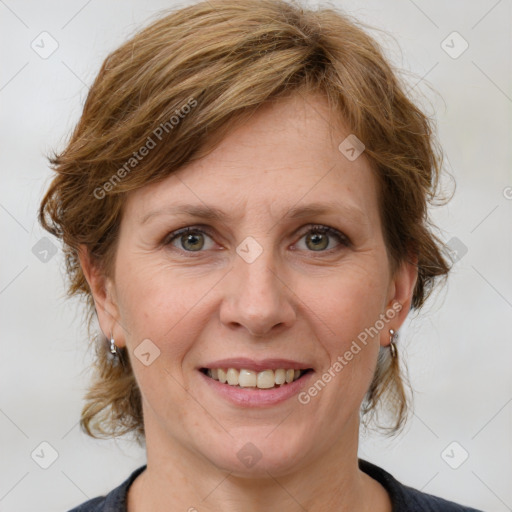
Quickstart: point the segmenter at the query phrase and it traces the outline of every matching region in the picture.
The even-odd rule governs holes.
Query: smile
[[[274,370],[268,369],[258,372],[252,370],[241,368],[240,370],[233,368],[204,368],[200,370],[206,375],[214,380],[227,385],[240,388],[247,388],[270,389],[285,386],[299,379],[305,374],[313,370],[311,369],[305,369],[301,370],[295,369],[276,369]]]

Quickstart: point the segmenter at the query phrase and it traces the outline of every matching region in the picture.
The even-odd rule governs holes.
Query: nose
[[[284,275],[280,275],[275,266],[271,249],[267,249],[262,252],[255,261],[249,263],[237,255],[232,270],[229,274],[228,292],[222,303],[220,313],[220,321],[231,329],[246,329],[251,336],[260,337],[269,336],[290,327],[293,323],[296,315],[290,300],[294,293],[285,285]]]

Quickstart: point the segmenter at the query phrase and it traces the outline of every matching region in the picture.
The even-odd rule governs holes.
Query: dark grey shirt
[[[359,458],[359,468],[382,485],[389,493],[393,508],[393,512],[484,512],[464,506],[424,493],[400,483],[390,474],[381,468]],[[143,466],[133,472],[128,479],[105,496],[92,499],[68,512],[127,512],[126,501],[128,488],[138,475],[147,467]]]

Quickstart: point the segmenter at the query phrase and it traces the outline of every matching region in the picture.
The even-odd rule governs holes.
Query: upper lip
[[[276,358],[257,360],[241,357],[218,360],[206,363],[202,368],[214,369],[223,368],[246,369],[260,372],[269,369],[290,369],[303,370],[313,368],[310,364],[287,359]]]

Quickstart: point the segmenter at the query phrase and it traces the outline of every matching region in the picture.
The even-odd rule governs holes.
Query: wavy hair
[[[419,310],[439,278],[450,271],[440,240],[434,235],[427,213],[428,205],[436,198],[443,156],[434,137],[431,121],[407,95],[405,86],[363,24],[332,8],[307,9],[294,0],[207,0],[163,14],[107,56],[88,94],[81,116],[65,148],[48,159],[55,174],[39,208],[39,220],[43,227],[62,241],[68,280],[68,296],[80,295],[85,299],[90,332],[95,305],[78,258],[78,244],[85,244],[95,265],[111,277],[123,205],[127,194],[146,185],[163,180],[184,165],[207,154],[237,122],[253,114],[261,105],[295,94],[319,93],[328,99],[330,111],[345,122],[366,147],[364,152],[375,170],[379,185],[379,205],[386,245],[392,268],[413,256],[419,272],[411,307]],[[126,350],[121,350],[117,364],[110,358],[105,338],[97,341],[96,373],[88,391],[81,419],[82,429],[96,438],[135,432],[138,438],[144,437],[141,397]],[[389,356],[389,350],[381,350],[372,382],[361,409],[364,418],[382,403],[393,418],[389,431],[397,432],[406,418],[408,399],[399,362]],[[134,152],[148,144],[158,128],[159,144],[140,161],[132,162]],[[192,101],[194,109],[186,115],[180,115]],[[173,116],[181,118],[170,129]]]

